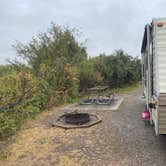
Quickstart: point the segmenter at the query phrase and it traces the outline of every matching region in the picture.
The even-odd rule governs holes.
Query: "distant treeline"
[[[87,88],[88,87],[92,87],[96,85],[106,85],[110,87],[111,88],[117,88],[136,83],[140,81],[141,77],[141,66],[140,59],[137,57],[130,56],[121,49],[116,51],[112,54],[111,55],[101,54],[99,56],[93,57],[87,60],[83,64],[80,69],[81,70],[80,77],[80,89],[83,90]]]
[[[53,105],[61,104],[64,102],[71,102],[77,99],[78,93],[85,90],[87,88],[99,85],[107,85],[113,88],[115,88],[136,83],[140,80],[141,69],[140,64],[140,60],[136,57],[130,56],[122,50],[116,50],[113,54],[109,55],[102,54],[98,56],[89,58],[87,56],[86,47],[76,39],[76,32],[67,28],[62,28],[53,24],[47,33],[42,33],[37,36],[32,38],[31,42],[25,45],[21,43],[17,43],[15,47],[18,56],[22,57],[28,63],[24,64],[14,61],[7,65],[1,65],[0,70],[0,138],[4,138],[15,132],[27,118],[32,118],[38,113]]]

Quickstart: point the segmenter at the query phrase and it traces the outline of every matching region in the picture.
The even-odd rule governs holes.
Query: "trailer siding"
[[[166,93],[166,19],[160,19],[158,20],[157,20],[154,26],[155,26],[156,32],[155,36],[156,42],[156,50],[157,56],[155,57],[158,57],[158,66],[159,78],[158,82],[159,80],[159,92],[162,93]],[[161,27],[157,27],[157,25],[156,25],[158,21],[161,21],[165,24]]]
[[[158,133],[161,134],[166,134],[166,19],[158,19],[156,20],[154,25],[156,33],[155,31],[155,34],[156,46],[155,44],[156,50],[156,56],[157,60],[158,76],[158,85],[159,95],[158,100],[159,104],[158,113]],[[165,24],[161,27],[157,27],[157,22],[162,22]]]

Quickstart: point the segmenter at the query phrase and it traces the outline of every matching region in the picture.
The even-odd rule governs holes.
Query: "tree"
[[[37,37],[33,37],[32,40],[29,44],[25,45],[21,43],[17,43],[15,47],[18,55],[22,57],[27,60],[28,63],[32,68],[35,74],[38,75],[39,71],[40,64],[44,64],[51,67],[56,63],[56,60],[61,58],[72,65],[73,66],[78,66],[83,60],[87,59],[86,47],[84,47],[82,43],[78,42],[75,37],[75,30],[71,30],[67,28],[62,29],[61,27],[57,26],[53,23],[52,26],[50,30],[46,33],[40,33]]]
[[[90,60],[82,62],[81,66],[80,64],[79,75],[80,85],[79,90],[86,90],[88,88],[93,87],[100,84],[101,83],[103,79],[100,72],[96,70],[95,69],[93,63],[93,61]]]
[[[105,54],[102,54],[98,57],[93,58],[95,69],[100,72],[102,76],[104,79],[105,84],[109,85],[111,87],[119,87],[123,86],[127,84],[131,84],[140,80],[141,76],[141,66],[140,59],[137,57],[134,58],[126,53],[121,49],[119,50],[117,50],[111,55],[106,56]]]

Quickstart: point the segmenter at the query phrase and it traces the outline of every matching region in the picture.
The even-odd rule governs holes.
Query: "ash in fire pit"
[[[87,113],[68,113],[70,114],[66,114],[65,117],[65,122],[70,124],[79,125],[86,123],[90,121],[90,115]]]
[[[65,115],[62,115],[57,119],[56,120],[52,125],[52,126],[56,126],[61,127],[67,129],[74,128],[78,128],[89,127],[98,123],[101,122],[101,119],[96,115],[85,113],[79,113],[76,111],[73,112],[64,114]]]

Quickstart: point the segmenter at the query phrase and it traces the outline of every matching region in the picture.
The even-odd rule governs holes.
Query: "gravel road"
[[[10,156],[5,160],[1,161],[1,165],[23,166],[48,166],[80,166],[78,165],[87,166],[152,166],[166,166],[166,136],[155,137],[154,128],[146,124],[141,119],[141,113],[144,108],[144,102],[141,98],[141,90],[138,89],[128,94],[123,94],[124,100],[118,111],[97,111],[93,110],[88,112],[95,113],[100,116],[103,121],[101,123],[89,128],[83,129],[76,129],[66,130],[54,127],[49,127],[55,117],[62,113],[56,108],[54,108],[50,111],[44,113],[35,120],[25,126],[15,137],[14,143],[9,147],[10,151]]]
[[[145,106],[145,101],[141,99],[141,89],[134,91],[132,94],[126,95],[125,100],[122,106],[121,107],[120,111],[116,112],[112,112],[110,116],[110,121],[107,123],[109,132],[110,132],[115,129],[116,137],[119,138],[113,146],[112,144],[114,151],[113,149],[114,154],[111,162],[116,165],[126,165],[153,166],[165,166],[166,164],[166,136],[160,136],[156,137],[155,134],[153,126],[144,123],[141,119],[141,113]],[[109,137],[112,138],[112,134],[110,134]]]

